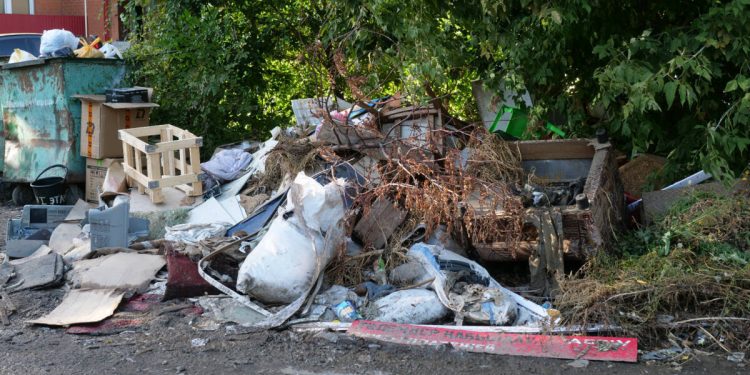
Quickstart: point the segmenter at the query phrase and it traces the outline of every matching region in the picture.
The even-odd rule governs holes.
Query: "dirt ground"
[[[18,292],[10,296],[19,309],[10,318],[10,326],[0,326],[0,374],[295,374],[311,375],[316,374],[544,374],[571,373],[594,374],[746,374],[748,369],[726,360],[726,354],[698,355],[677,366],[667,364],[591,362],[587,368],[571,368],[568,360],[545,359],[469,353],[446,347],[411,347],[367,341],[341,334],[310,335],[283,331],[243,334],[224,327],[216,331],[196,331],[189,324],[195,316],[172,312],[156,316],[138,329],[108,336],[69,335],[62,329],[27,325],[25,321],[38,317],[53,309],[61,300],[65,293],[63,289]],[[4,246],[6,219],[21,214],[18,208],[3,206],[0,211],[0,245]],[[209,340],[202,346],[193,346],[191,341],[196,338]],[[175,301],[170,304],[178,304],[186,301]]]

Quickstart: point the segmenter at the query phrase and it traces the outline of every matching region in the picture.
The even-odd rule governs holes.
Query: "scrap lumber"
[[[354,229],[355,234],[364,241],[363,243],[371,245],[377,249],[383,248],[397,227],[401,225],[406,217],[406,212],[398,208],[389,199],[380,196],[372,205],[369,211],[359,221]]]

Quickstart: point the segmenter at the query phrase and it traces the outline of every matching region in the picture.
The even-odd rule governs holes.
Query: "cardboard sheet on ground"
[[[146,287],[156,274],[166,263],[164,257],[160,255],[139,254],[131,253],[118,253],[94,259],[77,261],[74,265],[72,280],[75,285],[81,288],[98,288],[134,291],[140,290]]]
[[[65,326],[80,323],[89,323],[98,322],[112,315],[123,298],[123,293],[112,289],[74,289],[69,292],[58,306],[48,314],[36,319],[28,321],[28,323],[55,326]]]
[[[63,271],[64,267],[62,257],[58,254],[48,254],[43,256],[37,257],[21,264],[15,265],[15,278],[11,279],[11,283],[22,282],[19,286],[13,289],[14,291],[28,289],[39,288],[56,284],[61,282],[64,273]]]
[[[28,256],[23,258],[12,260],[9,263],[12,265],[17,265],[25,263],[36,258],[44,256],[51,253],[52,249],[46,245],[41,245],[38,249]]]

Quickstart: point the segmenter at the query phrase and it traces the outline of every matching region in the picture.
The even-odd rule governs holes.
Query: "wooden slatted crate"
[[[183,191],[190,196],[202,196],[200,157],[200,148],[202,144],[202,138],[175,126],[167,124],[138,128],[119,130],[118,136],[122,143],[124,159],[124,168],[131,186],[135,183],[140,193],[148,193],[152,203],[162,203],[164,199],[161,189],[167,187],[174,187]],[[156,138],[158,142],[152,143]]]

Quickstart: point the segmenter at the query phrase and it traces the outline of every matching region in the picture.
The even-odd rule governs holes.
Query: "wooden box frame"
[[[169,124],[119,130],[118,136],[122,143],[124,159],[123,166],[126,174],[131,185],[135,184],[140,193],[148,193],[152,203],[162,203],[164,199],[161,189],[167,187],[174,187],[183,191],[189,196],[199,196],[203,194],[201,181],[200,150],[202,143],[202,137],[198,137],[190,132]],[[148,142],[148,138],[159,136],[159,142],[154,144]]]

